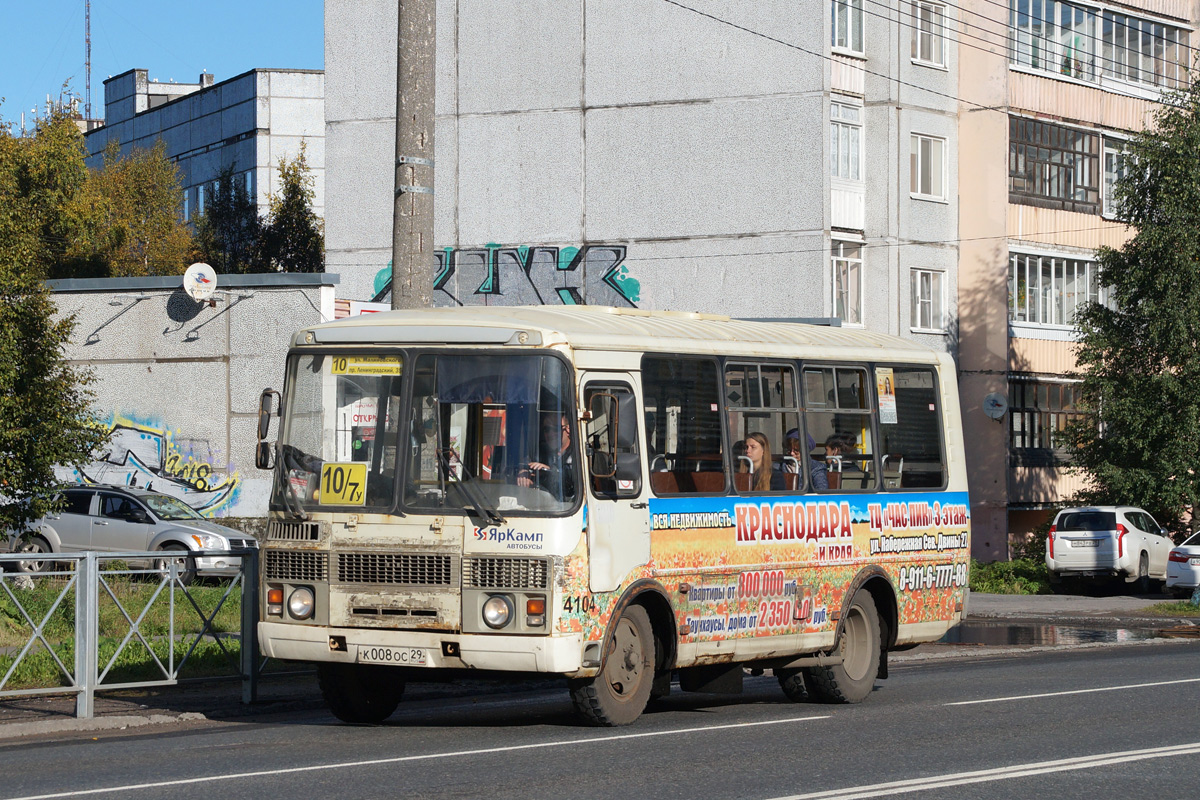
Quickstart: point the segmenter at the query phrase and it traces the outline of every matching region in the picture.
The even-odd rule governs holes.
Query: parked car
[[[1167,575],[1168,554],[1174,545],[1165,530],[1144,510],[1129,506],[1102,506],[1062,509],[1056,517],[1047,537],[1046,563],[1052,581],[1064,578],[1098,578],[1121,577],[1133,584],[1133,590],[1138,593],[1149,592],[1152,579],[1164,580]]]
[[[1166,585],[1167,590],[1179,596],[1190,596],[1200,584],[1200,533],[1195,533],[1180,545],[1171,550],[1168,557]]]
[[[257,540],[239,531],[213,523],[176,498],[155,492],[132,487],[109,485],[84,485],[63,490],[65,504],[60,512],[40,518],[31,525],[33,535],[25,538],[9,537],[11,551],[43,556],[66,552],[91,551],[114,553],[157,551],[188,554],[181,578],[187,584],[197,575],[233,575],[240,569],[240,557],[204,555],[210,551],[241,551],[257,548]],[[54,559],[44,557],[22,562],[24,572],[39,572],[49,569]],[[147,563],[135,561],[131,566]]]

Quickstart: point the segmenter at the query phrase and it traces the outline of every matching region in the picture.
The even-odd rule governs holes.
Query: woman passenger
[[[748,435],[745,441],[746,451],[746,458],[750,461],[751,467],[751,491],[776,491],[783,490],[785,486],[783,475],[774,469],[769,440],[764,434],[757,432]]]

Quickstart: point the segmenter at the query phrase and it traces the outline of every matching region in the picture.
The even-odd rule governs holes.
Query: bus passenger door
[[[593,592],[614,591],[632,570],[647,563],[650,555],[648,487],[641,468],[641,420],[633,376],[627,373],[590,373],[584,377],[583,395],[585,415],[583,449],[588,488],[587,523],[590,587]]]

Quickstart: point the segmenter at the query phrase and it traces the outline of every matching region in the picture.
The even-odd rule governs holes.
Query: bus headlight
[[[510,622],[513,612],[513,606],[510,600],[502,595],[492,595],[483,604],[482,613],[485,624],[494,629],[502,628]]]
[[[298,587],[291,594],[288,601],[288,609],[291,616],[296,619],[306,619],[312,616],[315,605],[314,595],[311,589],[304,587]]]

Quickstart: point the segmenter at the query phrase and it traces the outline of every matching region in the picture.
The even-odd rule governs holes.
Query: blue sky
[[[219,82],[254,68],[288,68],[323,69],[323,0],[91,0],[92,84],[92,116],[103,116],[103,80],[134,68],[147,68],[150,80],[195,83],[201,71],[211,72]],[[18,124],[23,111],[29,123],[33,106],[43,110],[47,93],[56,99],[65,80],[82,99],[85,89],[84,0],[0,0],[0,98],[0,118]]]

